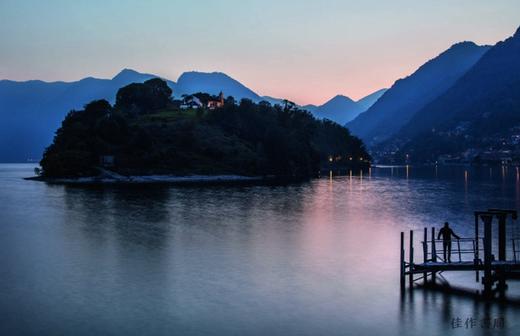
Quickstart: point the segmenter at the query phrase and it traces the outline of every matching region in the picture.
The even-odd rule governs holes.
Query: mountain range
[[[0,80],[0,162],[22,162],[40,159],[44,149],[52,140],[55,131],[59,126],[65,115],[72,109],[82,109],[85,104],[95,99],[106,99],[113,104],[115,100],[115,94],[119,88],[134,82],[142,82],[158,76],[152,74],[142,73],[129,69],[124,69],[111,79],[102,79],[89,77],[73,82],[46,82],[38,80],[22,81]],[[206,73],[193,71],[183,73],[176,82],[167,79],[168,86],[174,91],[174,97],[179,98],[183,95],[204,92],[216,95],[222,91],[227,96],[232,96],[236,99],[246,98],[258,102],[264,100],[273,104],[280,103],[281,99],[259,95],[238,81],[221,72]],[[367,108],[363,108],[376,99],[377,95],[370,95],[358,102],[353,102],[348,98],[335,99],[321,106],[316,106],[316,115],[325,117],[342,124],[351,119],[342,116],[353,116]]]
[[[513,36],[493,46],[462,76],[444,93],[430,102],[414,115],[411,119],[387,144],[392,145],[399,144],[401,153],[408,153],[415,161],[422,162],[435,161],[441,155],[459,156],[471,161],[483,160],[484,153],[489,157],[491,153],[506,160],[519,160],[520,151],[520,27]]]
[[[313,113],[318,118],[324,118],[332,120],[343,125],[354,119],[361,113],[367,110],[371,106],[385,93],[387,89],[380,89],[357,101],[355,101],[350,98],[343,95],[337,95],[320,106],[312,105],[306,105],[301,107]]]
[[[398,80],[387,90],[383,89],[357,101],[341,95],[336,96],[320,106],[311,105],[301,106],[320,118],[327,118],[345,125],[355,135],[364,140],[376,157],[381,154],[410,155],[417,162],[433,161],[443,154],[457,155],[491,150],[517,152],[520,163],[520,28],[513,36],[493,46],[480,46],[468,41],[457,43],[424,64],[407,77]],[[156,76],[125,69],[111,79],[100,79],[89,77],[76,82],[51,82],[34,81],[19,82],[4,80],[0,81],[0,162],[17,162],[40,158],[44,147],[51,142],[54,133],[66,113],[72,109],[78,109],[91,100],[104,98],[113,103],[116,90],[132,82],[141,82]],[[176,81],[167,81],[176,97],[197,92],[217,94],[221,91],[238,99],[247,98],[257,102],[264,100],[279,104],[280,99],[259,95],[239,82],[223,73],[185,72]]]
[[[398,80],[368,109],[346,125],[352,133],[360,137],[370,146],[381,142],[391,137],[403,127],[420,109],[443,93],[449,88],[477,62],[490,48],[489,46],[479,46],[472,42],[462,42],[456,44],[423,65],[412,74],[405,78]]]

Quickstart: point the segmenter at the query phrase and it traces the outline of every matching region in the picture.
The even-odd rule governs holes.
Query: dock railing
[[[426,283],[429,276],[434,283],[438,274],[439,275],[445,270],[428,269],[429,266],[436,266],[436,264],[449,264],[457,268],[457,264],[464,265],[470,263],[475,265],[475,278],[477,282],[480,281],[480,266],[482,266],[484,253],[484,238],[460,238],[451,240],[451,254],[450,262],[444,258],[443,243],[445,242],[441,239],[436,239],[435,228],[431,228],[431,235],[428,234],[428,228],[424,228],[423,235],[423,239],[420,243],[423,250],[423,254],[422,263],[415,263],[419,260],[414,261],[414,230],[409,231],[408,261],[405,257],[405,238],[404,232],[401,232],[400,261],[400,270],[401,288],[405,288],[405,277],[408,276],[409,284],[411,288],[414,282],[422,280]],[[520,238],[515,241],[514,255],[520,262]],[[415,276],[422,273],[422,276]]]
[[[483,251],[483,238],[478,239],[479,243],[477,245],[477,239],[473,238],[461,238],[451,240],[451,255],[456,257],[458,262],[469,261],[476,261],[480,262],[479,257],[479,251]],[[439,260],[445,263],[443,252],[443,239],[430,239],[432,240],[422,241],[423,248],[423,252],[425,255],[425,262],[436,262]],[[520,240],[516,244],[520,244]],[[472,258],[464,258],[469,256]]]
[[[405,289],[405,279],[407,275],[411,289],[415,282],[422,279],[425,285],[429,283],[428,277],[434,285],[437,276],[445,280],[441,273],[449,271],[468,271],[475,272],[475,281],[483,284],[485,296],[494,296],[493,287],[496,283],[496,288],[502,296],[506,287],[506,278],[518,278],[520,274],[520,236],[507,240],[506,222],[509,217],[513,220],[517,220],[518,214],[516,210],[506,209],[497,209],[493,208],[486,211],[475,211],[475,236],[470,238],[462,238],[450,240],[449,257],[444,253],[444,241],[436,238],[440,236],[434,227],[423,229],[422,247],[423,251],[423,260],[418,262],[414,262],[414,230],[409,230],[409,257],[406,261],[405,248],[405,234],[401,231],[400,258],[400,276],[401,288]],[[498,220],[496,239],[493,225],[494,219]],[[483,221],[483,229],[478,227]],[[483,278],[479,277],[483,271]],[[511,241],[511,246],[506,242]]]
[[[414,230],[410,230],[409,239],[408,260],[405,259],[405,240],[404,232],[401,232],[400,264],[401,282],[401,288],[405,287],[405,277],[408,275],[411,288],[414,282],[422,279],[426,282],[429,275],[431,279],[434,283],[438,273],[442,273],[442,271],[430,270],[425,270],[421,272],[422,276],[418,278],[414,277],[414,274],[418,273],[416,269],[416,265],[422,267],[432,263],[449,263],[444,258],[444,243],[442,239],[435,239],[435,228],[432,227],[430,237],[428,237],[428,229],[424,227],[424,238],[421,243],[423,252],[423,266],[414,262],[414,246],[413,242]],[[484,246],[484,242],[483,238],[461,238],[451,240],[451,255],[456,259],[450,264],[465,263],[472,263],[476,266],[482,264],[481,254],[483,257]],[[479,271],[477,267],[475,269],[475,280],[479,282]],[[520,259],[520,249],[517,253],[515,248],[515,257]],[[514,243],[520,247],[520,239]]]

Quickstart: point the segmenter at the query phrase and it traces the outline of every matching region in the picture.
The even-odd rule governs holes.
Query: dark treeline
[[[351,136],[347,129],[333,122],[316,120],[311,114],[296,107],[291,102],[273,106],[266,102],[255,103],[244,98],[238,104],[229,96],[222,107],[216,108],[181,109],[170,97],[172,93],[164,81],[156,78],[141,84],[132,84],[120,89],[116,97],[116,103],[113,107],[105,100],[92,101],[82,111],[70,111],[57,131],[53,143],[47,148],[41,161],[44,177],[72,177],[96,175],[101,164],[100,158],[110,156],[115,162],[108,168],[122,174],[238,174],[247,175],[312,176],[332,161],[336,165],[358,167],[368,165],[370,160],[362,142],[358,138]]]

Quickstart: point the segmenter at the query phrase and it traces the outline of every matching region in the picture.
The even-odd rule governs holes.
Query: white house
[[[187,109],[191,108],[192,109],[196,109],[202,107],[203,105],[199,99],[197,97],[193,96],[188,96],[184,98],[181,105],[180,106],[181,109]]]

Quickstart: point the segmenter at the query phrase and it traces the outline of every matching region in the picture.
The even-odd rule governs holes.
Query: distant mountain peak
[[[210,72],[206,72],[193,70],[191,71],[187,71],[182,73],[178,80],[179,80],[183,77],[199,76],[204,77],[219,77],[229,79],[233,79],[230,76],[222,72],[216,71]]]
[[[370,94],[356,101],[357,104],[361,106],[363,110],[367,110],[369,108],[379,100],[384,93],[388,90],[387,88],[383,88],[373,92]]]
[[[435,161],[442,155],[447,154],[455,156],[465,157],[460,153],[481,153],[476,157],[467,157],[468,162],[476,159],[482,163],[488,160],[483,153],[493,148],[492,154],[498,158],[498,153],[503,150],[504,140],[510,137],[510,131],[520,124],[519,114],[520,110],[520,84],[517,77],[520,72],[520,33],[517,29],[514,36],[499,42],[483,55],[472,67],[441,95],[438,96],[420,109],[410,120],[390,141],[400,144],[400,151],[404,153],[412,152],[416,161]],[[508,142],[509,148],[516,148],[514,144]]]
[[[520,26],[519,26],[513,36],[516,38],[520,38]]]
[[[352,120],[367,109],[377,101],[386,90],[387,89],[381,89],[356,101],[347,96],[340,94],[333,97],[322,105],[318,106],[309,104],[302,107],[311,112],[316,117],[322,119],[326,118],[334,121],[339,124],[343,125]]]
[[[94,81],[99,80],[99,79],[92,76],[87,76],[89,77],[85,77],[79,80],[78,82],[83,82]]]
[[[449,48],[444,52],[457,51],[471,51],[479,49],[489,49],[493,46],[491,45],[484,44],[480,45],[475,43],[476,42],[470,41],[463,41],[461,42],[455,43]]]
[[[440,56],[453,53],[456,53],[463,52],[461,53],[470,52],[474,50],[485,48],[490,48],[490,46],[486,45],[479,45],[472,41],[463,41],[461,42],[457,42],[452,45],[446,50],[439,55]]]
[[[463,41],[455,43],[451,46],[451,48],[456,47],[465,47],[474,46],[478,46],[475,42],[471,41]]]
[[[129,68],[125,68],[122,70],[112,78],[112,80],[119,81],[129,82],[136,81],[142,81],[146,79],[147,78],[158,77],[156,76],[151,74],[138,72],[138,71]]]
[[[388,91],[383,94],[372,106],[347,125],[351,132],[364,140],[370,145],[384,141],[396,133],[419,111],[427,104],[435,99],[447,90],[476,63],[491,48],[487,46],[479,46],[472,42],[466,41],[453,45],[449,48],[420,66],[416,71],[404,78],[397,80]]]
[[[124,68],[111,79],[115,80],[130,76],[136,75],[140,74],[138,72],[132,69],[126,68]]]
[[[228,75],[222,72],[211,72],[189,71],[181,74],[177,81],[177,87],[175,93],[176,97],[185,94],[192,94],[198,92],[204,92],[216,95],[222,92],[227,96],[232,96],[236,98],[247,98],[257,102],[263,99],[261,97],[240,82]]]
[[[354,104],[354,100],[344,95],[339,94],[335,96],[328,101],[327,102],[327,103],[336,101],[341,100],[347,101],[349,102],[353,102]]]
[[[356,117],[360,113],[363,111],[363,108],[350,98],[344,95],[338,94],[326,102],[322,105],[317,107],[310,105],[306,106],[307,109],[312,111],[313,115],[318,118],[322,119],[326,118],[334,121],[342,125]]]

